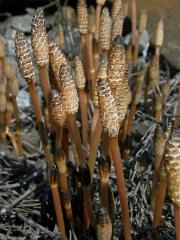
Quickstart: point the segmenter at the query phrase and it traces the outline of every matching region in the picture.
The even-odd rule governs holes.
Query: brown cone
[[[43,67],[47,66],[49,62],[49,53],[48,40],[48,36],[46,32],[46,28],[45,24],[44,13],[42,8],[38,8],[32,20],[32,24],[31,39],[32,46],[35,59],[36,62],[38,66]]]
[[[15,42],[16,57],[19,69],[22,76],[24,78],[28,81],[34,79],[34,72],[32,60],[29,47],[24,35],[22,32],[17,32]]]

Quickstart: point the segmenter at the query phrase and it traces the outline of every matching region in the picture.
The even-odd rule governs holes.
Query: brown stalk
[[[163,131],[159,125],[158,124],[155,132],[154,141],[154,147],[155,159],[155,163],[153,177],[152,189],[151,198],[151,206],[153,210],[155,205],[156,199],[156,194],[158,183],[159,169],[160,171],[161,161],[163,156],[165,144],[165,135]]]
[[[87,95],[85,91],[85,87],[86,79],[85,79],[83,67],[81,61],[79,57],[77,56],[75,59],[76,80],[76,84],[78,89],[79,98],[80,102],[81,118],[82,122],[82,132],[83,144],[88,150],[89,138],[89,133],[88,116],[88,99]]]
[[[155,92],[154,97],[154,104],[155,118],[157,122],[160,122],[162,118],[162,112],[163,114],[162,110],[163,112],[162,106],[161,99],[159,95],[157,95],[159,94]]]
[[[93,228],[95,224],[95,219],[93,211],[91,195],[91,179],[90,170],[88,165],[87,165],[81,169],[81,179],[83,192],[83,196],[84,206],[86,207],[90,223]]]
[[[99,115],[99,114],[98,112],[97,122],[94,130],[90,140],[90,153],[88,163],[90,169],[91,175],[92,179],[93,177],[95,164],[96,158],[98,147],[100,143],[102,128],[101,121]]]
[[[174,219],[176,234],[176,240],[180,240],[180,207],[178,207],[178,206],[174,204]]]
[[[139,30],[138,28],[139,32],[138,31],[135,44],[134,55],[134,66],[136,66],[138,58],[138,53],[140,40],[142,35],[146,28],[147,22],[147,15],[146,10],[142,10],[140,13],[139,20]]]
[[[23,150],[21,138],[20,120],[19,117],[18,108],[16,98],[19,89],[18,80],[16,77],[16,75],[11,65],[7,62],[5,62],[5,72],[6,78],[8,81],[8,90],[12,97],[12,103],[14,111],[14,113],[16,124],[16,133],[17,139],[18,151],[18,155],[21,156],[23,155]]]
[[[101,123],[99,115],[98,105],[97,86],[96,87],[95,96],[94,101],[95,109],[92,122],[91,129],[90,148],[89,162],[89,166],[91,174],[91,177],[93,177],[95,163],[96,157],[97,152],[100,141],[102,129]],[[97,80],[100,78],[107,78],[107,60],[103,60],[99,68],[97,76]]]
[[[140,75],[137,77],[134,88],[135,88],[135,95],[134,99],[132,99],[130,110],[128,118],[128,122],[126,136],[130,135],[132,124],[133,119],[135,115],[137,106],[140,100],[142,92],[142,87],[145,74],[145,69],[142,69]]]
[[[7,106],[6,93],[6,87],[4,75],[5,75],[5,62],[4,64],[5,50],[4,41],[1,36],[0,39],[0,142],[5,143],[6,141],[5,127],[6,125],[6,110]]]
[[[28,84],[29,90],[32,100],[32,102],[35,112],[38,125],[39,132],[43,147],[44,152],[48,167],[49,167],[52,160],[52,157],[48,146],[48,142],[47,135],[43,121],[42,116],[41,106],[40,105],[38,96],[35,88],[34,79],[34,71],[32,62],[29,48],[24,35],[21,31],[16,34],[16,43],[15,41],[16,47],[16,56],[19,69],[22,76],[26,80]]]
[[[46,32],[46,28],[45,24],[44,13],[42,8],[38,8],[32,20],[32,24],[31,41],[35,59],[37,66],[38,64],[39,70],[39,75],[42,88],[45,97],[46,103],[47,107],[48,106],[49,100],[49,96],[51,88],[49,80],[48,71],[47,66],[48,68],[49,60],[49,51],[48,40],[48,36]]]
[[[101,207],[98,212],[97,215],[96,225],[97,239],[100,240],[110,240],[112,236],[112,224],[106,208],[105,207]]]
[[[178,97],[177,102],[178,100],[177,105],[177,113],[176,111],[177,116],[177,120],[175,122],[175,127],[180,127],[180,86],[179,84],[178,91]]]
[[[67,219],[70,224],[71,222],[71,226],[72,228],[74,224],[75,227],[75,221],[73,215],[71,203],[71,199],[69,194],[67,194],[63,193],[63,204],[66,214]]]
[[[116,176],[117,187],[120,199],[122,214],[123,218],[122,222],[123,220],[124,231],[125,239],[131,239],[131,225],[129,217],[129,211],[128,206],[127,195],[124,177],[122,163],[121,164],[121,159],[120,152],[118,144],[118,138],[116,137],[109,139],[109,144],[111,153],[115,168],[115,172]]]
[[[94,63],[95,73],[95,77],[96,75],[98,70],[99,64],[99,45],[97,40],[95,39],[93,39],[93,57]]]
[[[129,216],[129,214],[127,196],[125,182],[122,165],[121,163],[121,159],[118,142],[119,124],[119,117],[117,107],[109,85],[106,79],[99,79],[98,82],[98,96],[100,112],[101,120],[103,128],[103,131],[108,133],[109,139],[109,144],[111,155],[115,168],[117,187],[121,204],[124,231],[125,239],[131,239],[131,226]]]
[[[111,163],[110,162],[110,158],[108,157],[103,157],[99,160],[99,164],[100,180],[100,194],[101,206],[107,208],[105,209],[109,210],[109,196],[108,198],[109,192],[109,183],[110,167]]]
[[[67,116],[68,125],[72,141],[74,144],[75,145],[79,160],[80,165],[82,165],[82,167],[85,163],[85,158],[81,143],[81,140],[79,130],[77,126],[76,119],[76,114],[78,110],[78,96],[74,81],[73,81],[71,73],[71,69],[67,66],[65,65],[61,65],[60,70],[60,75],[62,83],[62,91],[65,103],[65,105]]]
[[[170,88],[170,83],[168,82],[164,82],[166,83],[162,84],[161,88],[162,96],[161,102],[163,109],[165,107],[166,101],[168,97]]]
[[[87,43],[89,47],[88,50],[89,50],[88,55],[89,61],[89,78],[91,81],[91,98],[94,99],[94,95],[95,83],[96,80],[94,63],[93,54],[93,35],[95,32],[95,11],[93,7],[91,7],[89,8],[88,17],[88,43]]]
[[[22,156],[23,154],[23,149],[21,137],[21,133],[20,122],[18,111],[17,103],[16,98],[14,95],[12,98],[12,103],[14,111],[14,113],[16,121],[16,129],[17,141],[19,156]]]
[[[153,227],[158,227],[161,223],[161,219],[163,206],[166,194],[167,186],[167,181],[163,179],[164,180],[160,180],[157,191],[156,202],[154,210],[153,223]]]
[[[136,27],[137,23],[136,6],[136,0],[131,0],[131,11],[132,27],[132,43],[133,49],[131,50],[134,50],[136,39],[137,35],[137,31]]]
[[[65,194],[69,194],[67,179],[67,171],[66,160],[64,152],[62,148],[59,148],[56,152],[56,156],[55,158],[59,176],[58,180],[58,184],[62,189]]]
[[[66,236],[65,229],[64,220],[62,211],[61,202],[58,189],[57,178],[57,170],[55,165],[54,163],[51,167],[50,172],[50,186],[53,199],[55,210],[57,222],[58,227],[60,234],[61,232],[63,236],[66,240]]]

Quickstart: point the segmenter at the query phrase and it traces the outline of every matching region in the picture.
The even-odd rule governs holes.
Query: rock
[[[163,16],[165,32],[164,37],[165,35],[163,46],[161,50],[161,53],[167,58],[170,63],[178,69],[180,69],[180,40],[179,36],[180,30],[180,1],[178,0],[170,0],[172,1],[166,0],[138,0],[137,3],[137,13],[139,17],[139,14],[140,10],[145,9],[147,10],[148,17],[148,21],[147,30],[149,31],[151,39],[154,40],[155,33],[157,24],[161,16],[162,18]]]

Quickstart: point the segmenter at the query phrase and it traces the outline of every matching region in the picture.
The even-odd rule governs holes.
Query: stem
[[[49,167],[52,161],[52,157],[48,146],[48,142],[46,130],[42,119],[42,114],[41,107],[39,101],[39,99],[36,92],[35,87],[33,80],[32,80],[28,82],[29,91],[32,99],[32,102],[35,112],[38,125],[39,132],[41,141],[42,141],[43,148],[45,156],[48,166]]]
[[[6,127],[6,110],[7,106],[6,93],[6,87],[4,79],[5,73],[4,62],[4,58],[0,58],[0,90],[1,88],[0,97],[0,142],[2,143],[6,143],[6,135],[5,131]]]
[[[56,129],[56,150],[59,150],[62,146],[62,139],[63,131],[63,127],[59,126],[57,126]]]
[[[178,105],[177,112],[178,118],[175,125],[177,126],[175,127],[180,127],[180,85],[179,83],[178,94]]]
[[[97,123],[94,131],[90,141],[90,150],[89,161],[88,163],[91,174],[91,178],[93,178],[93,176],[95,164],[97,152],[101,137],[102,127],[100,118],[98,117]]]
[[[93,228],[95,225],[95,220],[92,207],[91,192],[90,186],[86,186],[88,187],[83,187],[84,203],[86,205],[87,211],[89,218],[90,223]]]
[[[95,77],[96,75],[98,70],[99,62],[99,50],[98,41],[95,39],[93,39],[93,57],[95,72]]]
[[[50,83],[49,81],[48,70],[46,66],[44,67],[39,67],[39,76],[41,84],[42,89],[44,93],[46,104],[48,107],[49,105],[49,96],[51,89]]]
[[[96,14],[95,21],[96,19],[95,24],[96,27],[95,32],[95,38],[98,42],[99,38],[99,34],[100,22],[100,18],[102,6],[98,4],[96,8]]]
[[[129,115],[128,120],[127,129],[126,136],[130,134],[132,125],[133,118],[136,112],[136,110],[137,104],[133,103],[132,103]]]
[[[58,228],[59,230],[62,234],[64,238],[66,238],[65,229],[63,215],[61,205],[61,201],[59,195],[58,189],[58,185],[56,184],[50,184],[51,191],[53,199],[56,215]]]
[[[153,177],[152,191],[151,196],[151,206],[153,210],[154,210],[156,199],[156,192],[158,184],[158,179],[160,167],[162,156],[155,156],[155,165]]]
[[[89,143],[88,138],[89,129],[88,122],[88,106],[87,95],[85,91],[83,90],[85,89],[79,89],[79,93],[80,105],[81,114],[82,126],[82,132],[83,144],[87,150],[88,148],[88,141]]]
[[[138,56],[139,44],[140,40],[140,36],[138,33],[137,35],[135,43],[134,54],[134,66],[138,65],[137,64]]]
[[[109,138],[107,134],[103,132],[102,135],[102,152],[103,156],[105,156],[109,155],[109,140],[108,142]]]
[[[12,102],[14,110],[14,114],[16,122],[16,126],[17,140],[18,147],[19,151],[19,155],[22,156],[23,154],[23,150],[21,136],[20,130],[21,132],[20,125],[20,121],[19,117],[17,103],[16,98],[14,95],[12,98]]]
[[[69,128],[71,139],[75,146],[77,154],[79,159],[78,159],[81,166],[84,166],[85,162],[85,158],[81,143],[81,140],[79,130],[77,126],[76,119],[76,114],[68,114],[67,116],[69,127]]]
[[[103,48],[101,52],[102,54],[102,58],[105,60],[109,59],[108,58],[108,50],[104,49]]]
[[[136,19],[136,0],[131,0],[131,8],[132,22],[132,44],[133,48],[135,46],[136,38],[136,24],[137,26]]]
[[[6,132],[7,138],[8,136],[12,144],[14,149],[17,156],[20,156],[19,150],[15,135],[10,131],[9,127],[7,127]]]
[[[91,132],[90,137],[91,139],[93,135],[97,124],[97,122],[99,118],[99,111],[97,107],[95,107],[92,121],[91,126]]]
[[[88,49],[89,53],[88,51],[89,63],[89,71],[90,77],[89,75],[91,82],[91,96],[93,100],[94,98],[94,92],[96,79],[95,72],[94,64],[93,53],[93,35],[94,34],[90,33],[88,35],[88,44],[89,48]]]
[[[88,39],[88,34],[82,34],[80,35],[81,39],[82,53],[83,59],[82,57],[83,62],[83,66],[86,78],[87,79],[88,79],[89,73],[89,68],[88,55],[89,49],[88,49],[89,47],[87,43]]]
[[[180,208],[174,204],[174,220],[175,224],[176,236],[176,240],[180,240]]]
[[[161,218],[163,206],[166,194],[167,185],[167,181],[165,180],[161,180],[159,184],[157,192],[156,203],[154,212],[153,223],[153,227],[155,227],[159,226],[161,222]]]
[[[100,195],[101,205],[104,207],[108,210],[109,209],[108,198],[108,191],[109,185],[107,181],[103,181],[103,179],[100,179]]]
[[[68,155],[69,141],[69,135],[68,128],[64,127],[63,129],[62,144],[63,149],[65,153],[66,158],[67,160],[69,156]]]
[[[120,153],[118,143],[118,138],[116,137],[112,138],[109,138],[110,152],[111,150],[112,158],[114,163],[116,178],[117,188],[119,195],[121,206],[122,214],[122,218],[124,229],[125,240],[131,240],[131,225],[129,217],[129,213],[127,197],[125,182],[123,171],[123,167],[122,166]]]
[[[62,149],[58,149],[57,151],[56,149],[56,162],[58,170],[59,176],[58,180],[59,180],[58,182],[59,188],[60,186],[65,194],[69,194],[67,179],[67,172],[66,159],[64,153],[63,154]]]

